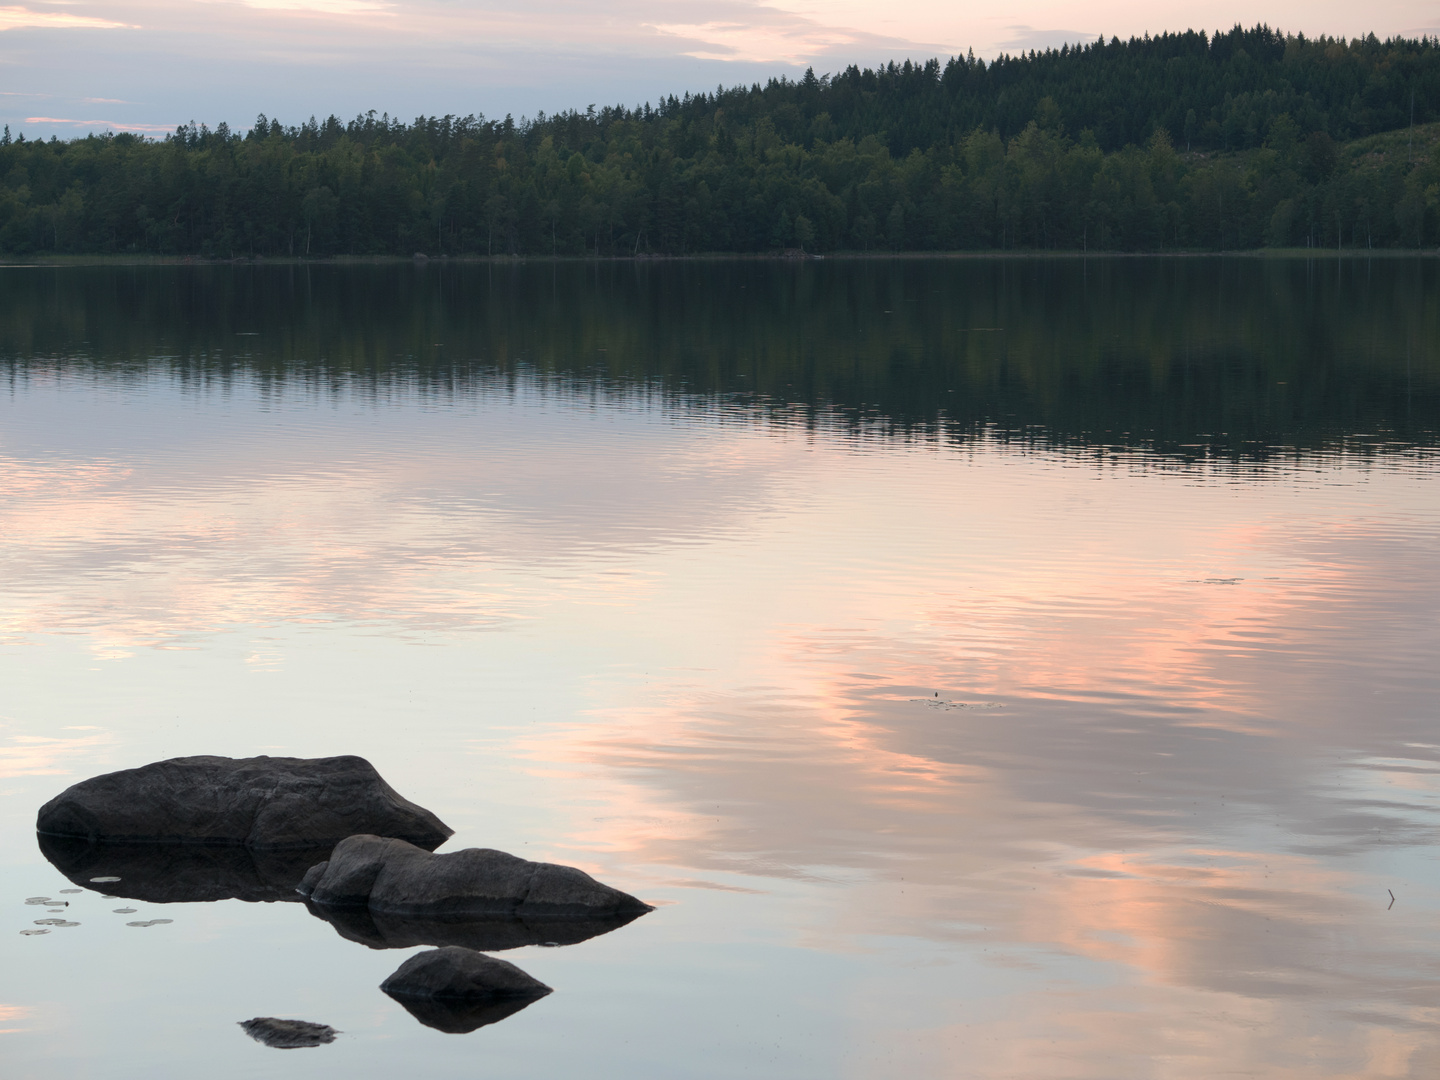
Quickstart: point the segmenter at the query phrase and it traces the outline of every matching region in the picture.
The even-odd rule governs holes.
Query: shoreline
[[[643,254],[634,256],[552,255],[460,255],[420,256],[240,257],[227,259],[186,256],[115,254],[15,256],[0,255],[0,268],[163,266],[387,266],[411,264],[419,268],[459,264],[470,265],[570,264],[577,265],[620,264],[751,262],[801,264],[830,261],[849,262],[944,261],[1038,261],[1249,258],[1256,259],[1330,261],[1388,259],[1432,259],[1440,257],[1439,247],[1423,249],[1368,249],[1270,248],[1211,251],[1197,250],[1130,252],[1066,250],[843,252],[810,255],[771,253],[715,253],[676,255]]]

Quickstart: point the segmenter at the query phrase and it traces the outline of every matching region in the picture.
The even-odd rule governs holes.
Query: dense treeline
[[[1189,32],[1003,57],[903,64],[662,99],[658,107],[589,109],[522,122],[450,116],[405,123],[373,114],[288,127],[262,116],[246,134],[188,124],[160,141],[122,134],[47,142],[0,138],[0,249],[10,253],[142,253],[220,256],[428,254],[616,255],[777,250],[1210,249],[1268,246],[1422,247],[1440,242],[1440,40],[1308,39],[1261,28],[1211,35]]]

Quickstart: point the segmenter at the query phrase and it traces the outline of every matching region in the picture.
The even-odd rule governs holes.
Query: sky
[[[1029,0],[1001,5],[962,0],[619,0],[602,4],[562,0],[27,0],[0,7],[0,121],[32,138],[117,129],[158,136],[189,120],[247,129],[260,112],[289,124],[333,113],[347,120],[369,109],[409,119],[422,115],[528,116],[597,104],[637,104],[670,95],[801,73],[811,65],[819,73],[910,58],[946,57],[971,51],[982,57],[1082,40],[1266,22],[1287,31],[1342,36],[1440,33],[1440,7],[1432,0],[1389,0],[1359,9],[1338,0],[1159,0]]]

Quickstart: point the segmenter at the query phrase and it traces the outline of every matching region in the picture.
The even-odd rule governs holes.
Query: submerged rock
[[[259,1017],[238,1023],[250,1037],[270,1047],[283,1049],[313,1047],[333,1043],[338,1032],[334,1028],[327,1025],[298,1020],[281,1019],[268,1017]]]
[[[295,890],[309,866],[329,855],[331,847],[262,850],[230,845],[187,843],[109,843],[40,834],[37,838],[41,852],[64,875],[78,885],[115,897],[157,903],[198,902],[234,899],[250,902],[301,901]]]
[[[652,909],[640,900],[603,884],[576,868],[529,861],[492,849],[470,849],[438,855],[403,841],[372,835],[354,835],[338,843],[328,860],[309,869],[298,889],[316,905],[364,907],[387,914],[453,917],[508,915],[525,917],[639,915]]]
[[[552,993],[551,989],[512,964],[463,947],[451,946],[417,954],[407,959],[379,988],[394,997],[463,999],[536,998]]]
[[[515,915],[466,916],[452,917],[394,914],[356,907],[325,906],[308,903],[310,913],[332,925],[340,936],[375,949],[411,948],[417,945],[460,946],[485,952],[503,951],[528,946],[553,946],[572,945],[612,931],[638,918],[642,911],[600,916],[554,915],[527,918]]]
[[[173,759],[97,777],[76,784],[45,804],[38,813],[37,832],[50,835],[125,842],[201,842],[267,849],[315,847],[333,844],[356,833],[401,838],[428,851],[453,834],[435,815],[398,795],[363,758],[348,756],[313,759],[259,757],[243,759],[199,756]]]

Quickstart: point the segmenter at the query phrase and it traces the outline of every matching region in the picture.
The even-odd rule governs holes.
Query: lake
[[[457,1077],[1422,1077],[1440,1071],[1440,265],[1434,259],[1226,258],[0,268],[0,903],[0,1058],[6,1078]],[[501,954],[556,992],[468,1035],[428,1027],[377,987],[415,949],[368,948],[294,902],[119,900],[73,884],[36,844],[36,809],[69,784],[96,774],[186,754],[364,755],[394,787],[457,830],[442,851],[481,846],[575,866],[656,906],[631,924],[571,946],[523,946]],[[340,1030],[329,1046],[278,1051],[236,1026],[253,1017],[301,1018]],[[43,935],[34,897],[68,902]]]

